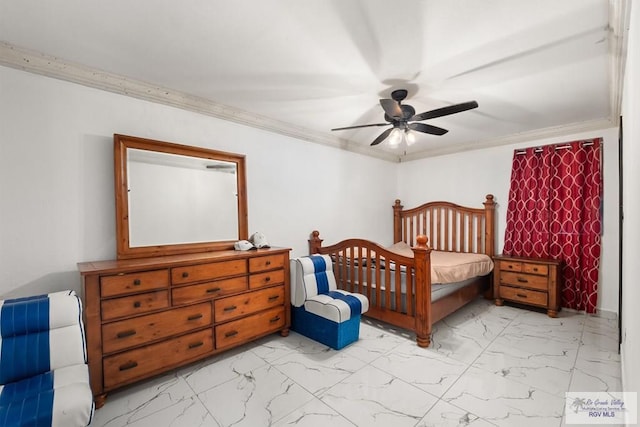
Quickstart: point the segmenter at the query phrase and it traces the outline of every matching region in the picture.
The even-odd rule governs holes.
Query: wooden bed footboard
[[[391,251],[373,242],[362,239],[349,239],[330,246],[323,247],[318,231],[313,231],[309,243],[311,254],[326,254],[332,258],[334,275],[339,289],[366,295],[369,300],[369,310],[366,315],[394,325],[415,331],[419,346],[427,347],[430,343],[432,321],[431,316],[431,278],[430,251],[426,236],[417,236],[416,244],[413,248],[413,259]]]
[[[367,316],[414,331],[419,346],[426,347],[430,345],[432,324],[476,298],[482,291],[491,298],[490,278],[486,276],[475,280],[472,285],[460,289],[439,300],[431,302],[431,251],[468,252],[485,254],[491,257],[495,254],[495,204],[493,195],[488,194],[484,203],[484,208],[473,208],[461,206],[448,202],[430,202],[406,211],[397,199],[394,206],[394,242],[404,242],[412,248],[413,258],[402,252],[394,252],[373,242],[363,239],[348,239],[330,246],[322,246],[322,240],[318,231],[313,231],[309,243],[309,254],[326,254],[331,256],[338,288],[367,295],[370,305]]]

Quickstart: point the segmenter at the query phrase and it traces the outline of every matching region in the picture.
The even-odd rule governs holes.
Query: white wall
[[[399,191],[404,207],[409,208],[429,200],[446,200],[467,206],[481,207],[486,194],[493,194],[497,203],[497,227],[498,253],[503,249],[506,220],[506,207],[508,199],[513,151],[518,148],[529,147],[596,137],[603,137],[604,177],[604,215],[600,280],[598,294],[598,309],[606,312],[617,313],[618,309],[618,185],[618,128],[612,128],[598,131],[533,141],[511,145],[471,151],[410,162],[402,165],[399,174]]]
[[[384,242],[392,239],[392,205],[396,186],[397,164],[294,139],[198,114],[85,87],[0,66],[0,295],[22,295],[68,288],[79,289],[80,281],[76,268],[76,262],[115,258],[115,211],[113,173],[113,134],[118,133],[245,154],[247,162],[249,232],[262,231],[272,245],[292,247],[292,256],[307,254],[307,239],[312,229],[319,229],[328,243],[356,235]]]
[[[637,191],[640,180],[640,111],[640,3],[632,2],[625,87],[623,102],[623,201],[624,210],[622,258],[623,262],[623,272],[622,323],[623,327],[622,360],[622,374],[623,390],[633,392],[640,392],[640,336],[638,304],[640,300],[640,288],[637,277],[636,267],[640,258],[640,250],[638,244],[640,240],[640,196]]]

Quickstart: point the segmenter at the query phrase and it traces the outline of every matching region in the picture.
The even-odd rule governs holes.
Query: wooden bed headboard
[[[414,247],[417,235],[427,235],[429,244],[432,249],[442,251],[483,253],[491,256],[495,255],[495,204],[493,195],[488,194],[484,203],[484,208],[473,208],[461,206],[448,202],[441,201],[429,202],[411,209],[403,210],[400,200],[396,200],[393,207],[394,213],[394,243],[402,241]]]

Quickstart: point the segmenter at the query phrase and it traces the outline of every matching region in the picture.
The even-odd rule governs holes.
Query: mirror
[[[114,138],[114,160],[115,169],[117,250],[119,259],[232,249],[234,241],[248,239],[245,168],[244,156],[230,153],[116,134]]]

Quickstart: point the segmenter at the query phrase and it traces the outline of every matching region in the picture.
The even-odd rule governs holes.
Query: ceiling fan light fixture
[[[404,139],[406,143],[407,146],[410,146],[414,144],[416,140],[415,133],[410,131],[411,130],[407,128],[404,132]]]
[[[401,143],[403,139],[403,133],[400,129],[396,128],[391,132],[387,140],[390,147],[398,147]]]

